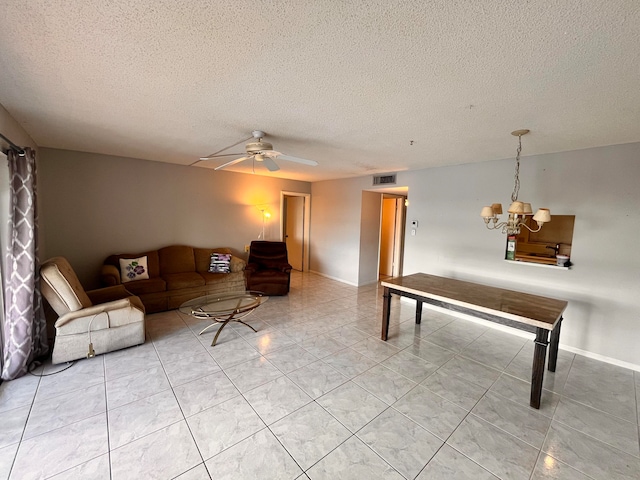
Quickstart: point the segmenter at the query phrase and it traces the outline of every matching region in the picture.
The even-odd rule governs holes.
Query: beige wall
[[[185,244],[204,247],[228,246],[244,256],[244,246],[257,238],[262,228],[261,214],[256,205],[267,205],[272,215],[265,228],[266,240],[280,240],[280,191],[310,193],[310,183],[133,159],[71,151],[42,148],[39,155],[40,222],[45,248],[41,253],[42,258],[58,255],[66,256],[87,288],[96,287],[100,265],[107,256],[114,253],[135,253],[172,244]]]

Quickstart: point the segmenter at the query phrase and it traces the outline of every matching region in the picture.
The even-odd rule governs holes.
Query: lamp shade
[[[545,208],[539,208],[533,218],[534,220],[539,223],[543,223],[550,222],[551,220],[550,210]]]
[[[527,215],[533,215],[532,208],[530,203],[524,203],[524,214]]]
[[[524,214],[524,206],[523,202],[517,201],[513,201],[508,210],[508,213],[515,214]]]
[[[482,209],[481,213],[481,217],[486,218],[490,218],[494,216],[494,212],[491,206],[484,206]]]
[[[503,212],[501,203],[495,203],[491,205],[492,210],[495,215],[501,215]]]

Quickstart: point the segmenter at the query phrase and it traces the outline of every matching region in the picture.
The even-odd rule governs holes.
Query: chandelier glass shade
[[[490,206],[483,207],[481,211],[481,216],[484,220],[486,227],[491,230],[501,230],[503,234],[512,235],[518,235],[523,227],[532,232],[538,232],[544,224],[551,221],[550,210],[545,208],[538,209],[534,215],[530,203],[522,202],[518,200],[519,186],[520,186],[519,173],[521,146],[521,137],[530,131],[525,129],[512,132],[513,135],[518,137],[518,145],[516,157],[515,177],[514,188],[511,198],[512,202],[507,211],[508,217],[506,221],[501,222],[499,217],[503,212],[501,203],[495,203]],[[533,219],[537,224],[537,229],[532,229],[527,223],[527,219],[533,214]]]

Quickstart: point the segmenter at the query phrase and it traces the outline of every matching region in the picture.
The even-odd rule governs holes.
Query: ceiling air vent
[[[394,173],[395,174],[391,174],[377,175],[373,176],[373,185],[389,185],[396,184],[396,174]]]

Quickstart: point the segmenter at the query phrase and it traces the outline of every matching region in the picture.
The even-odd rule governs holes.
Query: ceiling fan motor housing
[[[246,152],[251,155],[261,153],[261,152],[273,150],[273,145],[267,142],[252,142],[247,144],[246,145]]]

